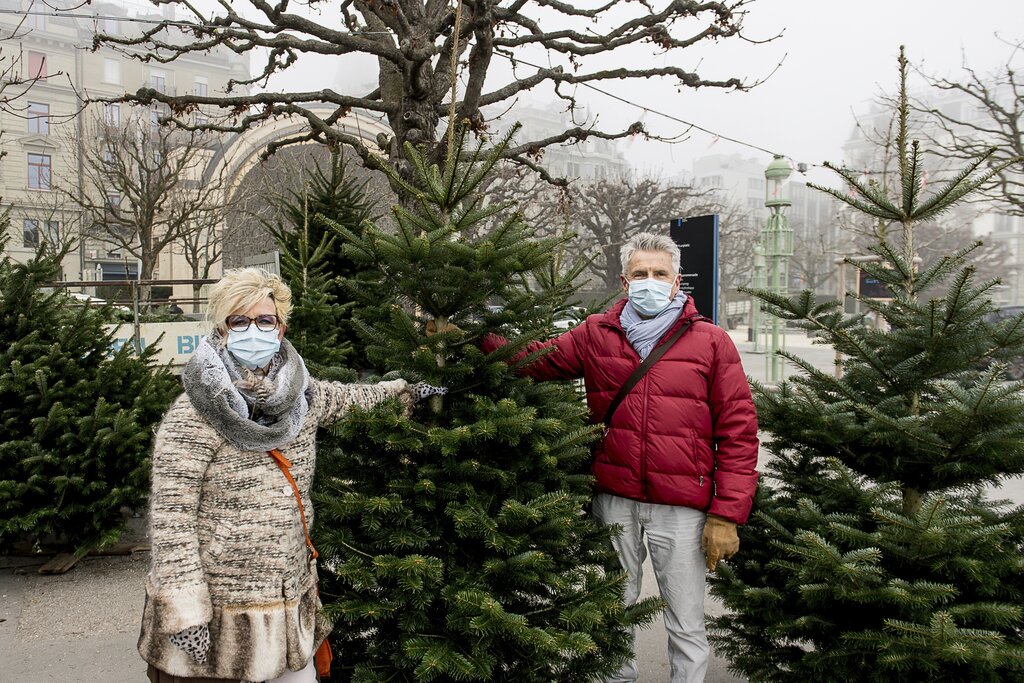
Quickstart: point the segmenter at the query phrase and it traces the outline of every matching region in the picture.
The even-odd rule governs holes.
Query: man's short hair
[[[622,274],[626,276],[629,262],[637,251],[659,251],[668,253],[671,257],[673,273],[679,273],[681,256],[679,247],[669,236],[646,232],[641,232],[633,236],[624,243],[620,251]]]

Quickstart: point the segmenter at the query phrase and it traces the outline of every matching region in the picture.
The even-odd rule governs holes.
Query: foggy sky
[[[1024,3],[1020,0],[980,0],[974,3],[944,0],[757,0],[749,8],[745,32],[752,38],[767,38],[781,31],[783,35],[772,43],[759,45],[719,44],[706,51],[702,67],[754,79],[764,76],[785,56],[783,63],[769,80],[748,92],[727,94],[710,90],[675,94],[665,87],[617,85],[615,90],[645,101],[666,104],[685,119],[809,164],[843,161],[841,148],[854,126],[854,111],[864,111],[880,92],[894,93],[898,80],[896,59],[900,44],[906,45],[910,61],[928,74],[956,77],[964,60],[982,73],[995,70],[1009,58],[1011,50],[1000,38],[1009,41],[1024,39]],[[640,144],[629,147],[629,159],[636,165],[648,165],[671,176],[676,169],[688,169],[691,158],[705,154],[738,152],[768,162],[769,156],[695,131],[689,141],[678,145]],[[683,127],[648,115],[645,119],[654,130],[676,131]],[[911,77],[911,86],[924,87],[919,78]],[[819,171],[814,178],[829,179],[828,171]]]

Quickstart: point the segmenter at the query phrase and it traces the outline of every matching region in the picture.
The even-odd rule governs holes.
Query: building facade
[[[225,49],[212,50],[200,59],[187,55],[167,64],[144,63],[111,49],[90,50],[94,33],[100,31],[111,34],[137,32],[163,17],[150,5],[95,3],[86,6],[98,19],[61,16],[39,0],[0,0],[0,43],[6,56],[0,68],[9,69],[4,97],[9,103],[0,110],[0,147],[6,155],[0,160],[0,197],[9,210],[10,224],[6,253],[19,260],[30,258],[42,240],[52,244],[73,237],[78,247],[65,259],[63,279],[104,281],[138,278],[139,263],[115,243],[81,236],[84,217],[72,195],[86,191],[83,164],[84,150],[97,144],[99,122],[115,126],[131,119],[154,125],[160,110],[134,111],[126,104],[82,104],[87,98],[116,97],[146,86],[172,93],[187,91],[202,94],[222,90],[229,79],[248,78],[248,60]],[[172,247],[161,253],[154,277],[168,279],[192,277],[180,251]],[[9,84],[19,78],[25,81],[24,85]]]

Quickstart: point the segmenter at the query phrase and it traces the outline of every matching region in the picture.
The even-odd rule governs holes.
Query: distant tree
[[[223,242],[221,228],[224,215],[219,212],[204,212],[203,215],[197,216],[190,227],[184,231],[176,246],[185,259],[190,269],[192,280],[210,279],[213,270],[221,260],[223,249]],[[193,283],[193,312],[199,312],[201,308],[200,296],[203,284]]]
[[[998,170],[974,200],[986,203],[1006,214],[1024,216],[1024,163],[1018,162],[1007,165],[1008,160],[1024,157],[1024,86],[1019,77],[1024,64],[1024,40],[1007,43],[1010,53],[1004,64],[996,71],[984,75],[964,63],[961,78],[946,78],[924,75],[929,86],[942,92],[943,99],[918,99],[914,105],[916,113],[928,123],[923,129],[931,143],[931,154],[945,160],[964,162],[990,152],[988,166]]]
[[[750,299],[749,295],[739,292],[739,288],[752,285],[752,280],[755,254],[752,246],[756,243],[760,225],[756,217],[746,208],[735,202],[727,202],[708,210],[719,214],[719,285],[720,291],[718,321],[725,321],[728,306],[732,302]],[[710,311],[701,313],[710,316]]]
[[[405,142],[424,146],[429,162],[439,163],[446,154],[445,129],[467,119],[480,132],[486,128],[481,107],[506,108],[527,92],[545,89],[573,105],[575,87],[631,79],[666,78],[682,88],[745,89],[739,78],[707,78],[680,66],[689,48],[740,36],[747,0],[724,2],[634,2],[615,0],[594,7],[568,2],[540,2],[536,9],[521,0],[410,0],[341,2],[339,14],[317,11],[334,6],[324,0],[312,0],[294,11],[287,1],[274,5],[255,0],[216,4],[202,10],[188,0],[156,0],[176,10],[172,17],[130,35],[97,34],[93,48],[113,47],[140,61],[170,62],[225,47],[261,62],[254,77],[229,80],[225,93],[162,92],[145,87],[121,100],[169,107],[168,118],[181,128],[236,133],[284,115],[305,118],[309,130],[270,144],[268,154],[286,145],[308,141],[335,142],[351,147],[369,168],[389,164],[407,181],[415,178],[415,169],[404,149]],[[310,54],[376,59],[378,83],[368,91],[340,92],[328,87],[302,92],[285,87],[248,90],[303,64]],[[610,132],[588,121],[504,148],[502,155],[547,176],[537,160],[546,146],[595,138],[614,139],[645,132],[640,121]],[[337,125],[353,108],[383,117],[392,132],[376,139],[383,155],[349,129]],[[199,124],[189,114],[195,107],[218,108],[226,115]],[[667,55],[657,66],[644,59],[648,43],[652,52]],[[622,56],[612,68],[593,60],[612,55]],[[459,66],[460,91],[452,98],[455,67]],[[400,201],[411,206],[415,198],[402,194]],[[324,116],[324,103],[334,110]],[[575,23],[586,29],[566,28]]]
[[[634,234],[645,231],[666,231],[670,219],[717,212],[718,204],[711,196],[688,185],[671,185],[653,177],[643,177],[629,173],[610,179],[577,184],[571,190],[571,224],[579,230],[580,248],[593,259],[588,263],[587,272],[604,293],[611,294],[622,290],[619,278],[622,271],[620,252],[622,245]]]
[[[204,176],[210,156],[207,138],[201,133],[176,130],[154,124],[151,111],[137,111],[115,123],[98,115],[86,124],[95,135],[92,143],[84,145],[81,163],[83,190],[69,183],[59,188],[66,197],[80,206],[84,214],[84,231],[87,236],[112,243],[137,259],[140,265],[139,279],[148,280],[153,278],[160,254],[172,244],[180,244],[191,232],[211,230],[224,214],[223,175]],[[142,300],[149,301],[148,286],[142,286]]]

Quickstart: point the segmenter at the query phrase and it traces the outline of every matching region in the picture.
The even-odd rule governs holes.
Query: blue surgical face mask
[[[241,332],[232,330],[228,332],[227,346],[228,350],[236,360],[244,366],[252,370],[266,366],[280,348],[280,341],[278,337],[278,330],[262,331],[253,324],[246,330]]]
[[[666,309],[670,303],[673,284],[650,278],[631,280],[628,284],[628,299],[633,307],[644,316],[654,316]]]

